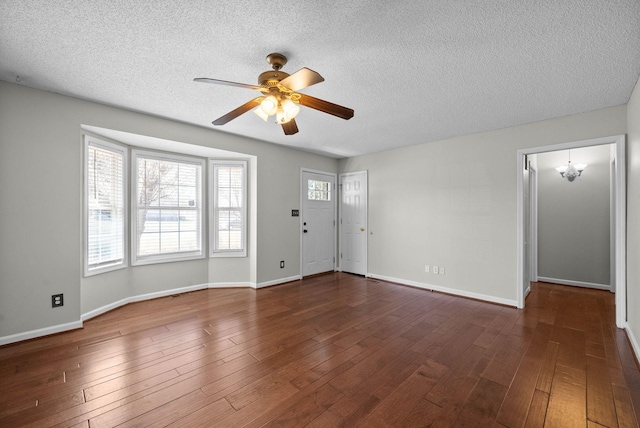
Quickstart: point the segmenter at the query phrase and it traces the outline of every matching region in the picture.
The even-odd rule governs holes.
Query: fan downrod
[[[278,71],[287,63],[287,58],[283,54],[277,53],[270,53],[266,58],[267,62],[272,66],[273,70]]]

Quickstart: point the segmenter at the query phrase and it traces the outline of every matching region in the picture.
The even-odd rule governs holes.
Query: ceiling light
[[[570,149],[569,151],[569,159],[567,165],[565,165],[555,168],[560,174],[564,178],[566,178],[569,182],[573,182],[577,177],[581,176],[582,172],[587,166],[587,164],[577,164],[575,165],[571,164],[570,155]]]
[[[261,106],[258,106],[253,110],[256,115],[257,115],[266,122],[268,120],[269,116],[269,115],[265,113]]]
[[[278,107],[278,99],[273,95],[269,95],[260,103],[260,107],[267,116],[270,116],[276,114]]]
[[[290,99],[289,98],[285,98],[281,103],[282,109],[287,120],[287,122],[296,117],[300,110],[300,107]]]
[[[282,107],[283,106],[279,106],[276,113],[276,119],[277,123],[282,124],[288,123],[291,119],[286,114]]]

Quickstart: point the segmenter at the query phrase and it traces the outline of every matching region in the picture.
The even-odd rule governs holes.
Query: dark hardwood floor
[[[535,283],[522,310],[336,273],[260,290],[241,289],[205,290],[128,305],[87,321],[84,329],[0,347],[0,426],[69,427],[158,426],[184,427],[297,426],[434,427],[463,426],[520,427],[638,427],[637,412],[640,408],[640,373],[624,331],[615,328],[613,295],[609,292]]]

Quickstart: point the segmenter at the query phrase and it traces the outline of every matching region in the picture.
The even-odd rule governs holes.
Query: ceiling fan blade
[[[292,135],[298,132],[298,128],[294,118],[289,121],[289,122],[281,124],[282,127],[285,134],[286,135]]]
[[[324,78],[318,73],[312,70],[305,67],[299,70],[291,75],[280,81],[280,84],[293,91],[296,91],[324,81]]]
[[[196,82],[208,83],[239,87],[260,91],[264,91],[265,88],[258,86],[241,83],[226,81],[217,79],[203,78],[194,78],[195,83]]]
[[[300,95],[299,102],[301,105],[327,113],[346,120],[351,119],[354,115],[354,110],[349,108],[345,107],[326,101],[303,94],[298,94]]]
[[[215,126],[223,125],[252,109],[255,107],[257,107],[264,98],[262,96],[254,99],[244,104],[224,115],[212,122]]]

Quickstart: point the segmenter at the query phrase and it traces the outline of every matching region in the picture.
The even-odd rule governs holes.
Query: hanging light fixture
[[[573,182],[577,177],[581,176],[582,172],[587,166],[587,164],[574,164],[576,165],[571,164],[570,153],[569,149],[569,159],[567,164],[556,168],[556,169],[564,179],[565,177],[569,182]]]

